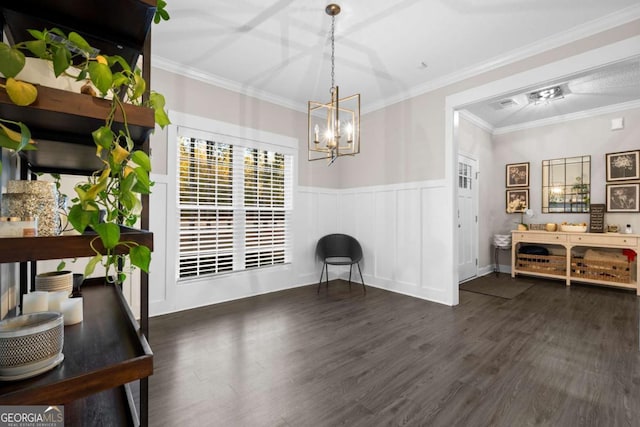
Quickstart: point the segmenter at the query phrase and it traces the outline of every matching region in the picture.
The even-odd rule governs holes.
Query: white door
[[[458,246],[459,250],[458,259],[459,281],[462,282],[477,275],[478,235],[477,200],[478,194],[477,165],[477,161],[469,157],[462,155],[458,155],[458,211],[457,215],[458,227]]]

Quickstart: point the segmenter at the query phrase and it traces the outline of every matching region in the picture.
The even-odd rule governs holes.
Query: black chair
[[[351,288],[351,279],[353,264],[357,265],[362,282],[364,292],[366,295],[366,289],[359,264],[363,254],[362,249],[358,241],[351,236],[344,234],[332,234],[322,237],[318,242],[316,248],[316,254],[323,262],[323,266],[317,291],[319,294],[323,276],[326,269],[326,281],[328,290],[328,265],[350,265],[349,284]]]

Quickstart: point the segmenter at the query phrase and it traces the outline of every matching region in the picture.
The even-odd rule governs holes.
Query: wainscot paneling
[[[438,207],[441,200],[445,200],[448,189],[443,181],[424,182],[339,190],[311,188],[298,188],[305,206],[316,210],[320,215],[296,213],[306,217],[298,229],[309,248],[305,253],[312,253],[318,239],[323,235],[337,232],[349,234],[357,238],[363,247],[364,259],[361,264],[366,284],[446,304],[451,304],[451,286],[453,263],[453,246],[446,225],[451,221],[444,221]],[[317,260],[312,264],[305,264],[299,271],[299,279],[319,278],[321,263]],[[332,266],[330,270],[330,279],[337,277],[348,279],[349,268]],[[311,267],[315,271],[304,273],[304,269]],[[351,279],[358,282],[360,278],[355,274]]]
[[[166,175],[153,175],[152,179],[155,183],[153,187],[153,192],[149,202],[150,208],[150,228],[154,234],[154,251],[152,254],[149,276],[149,305],[151,313],[162,313],[171,311],[170,299],[168,297],[168,281],[165,279],[167,267],[175,261],[167,259],[167,222],[165,213],[169,202],[168,197],[168,186],[166,180]]]
[[[450,305],[451,267],[453,263],[453,248],[437,206],[447,193],[444,181],[435,181],[340,190],[297,186],[294,197],[292,258],[290,264],[180,282],[176,280],[176,225],[153,212],[169,212],[171,184],[155,176],[156,183],[151,199],[151,228],[154,233],[154,249],[150,280],[150,313],[156,315],[316,283],[320,277],[321,263],[315,256],[316,243],[321,236],[333,233],[345,233],[355,236],[363,246],[364,258],[361,266],[366,285],[376,287]],[[333,266],[329,270],[330,278],[348,278],[349,268]],[[360,278],[355,271],[352,279],[360,283]]]

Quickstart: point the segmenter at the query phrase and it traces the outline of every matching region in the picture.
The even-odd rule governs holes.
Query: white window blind
[[[290,262],[290,224],[293,156],[272,150],[241,145],[243,141],[221,142],[183,135],[179,137],[179,233],[179,278],[188,278]]]

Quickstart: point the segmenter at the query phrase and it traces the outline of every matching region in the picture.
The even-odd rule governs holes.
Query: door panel
[[[477,163],[475,160],[465,156],[459,155],[458,165],[458,259],[459,281],[463,281],[468,279],[477,275],[478,238],[477,221]]]

